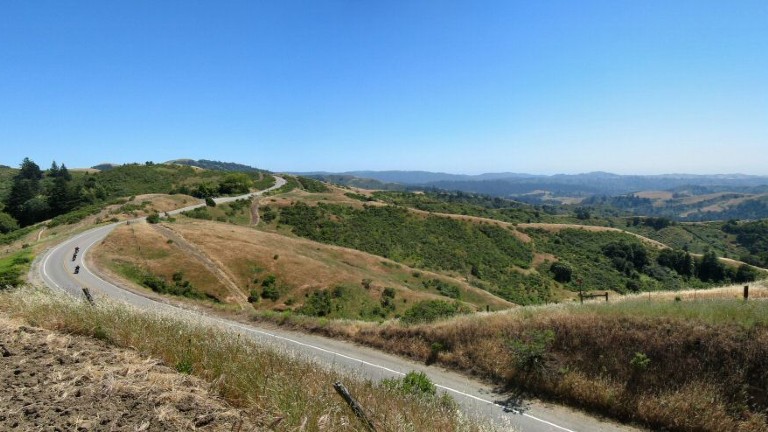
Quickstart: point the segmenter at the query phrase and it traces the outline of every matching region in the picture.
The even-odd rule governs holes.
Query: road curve
[[[46,251],[38,262],[37,271],[46,285],[53,289],[61,290],[82,299],[82,288],[87,287],[97,300],[101,296],[106,296],[144,310],[172,313],[240,333],[257,341],[334,368],[351,372],[372,380],[402,376],[412,370],[423,371],[441,389],[451,395],[468,415],[488,419],[503,429],[539,432],[571,432],[578,431],[619,432],[638,431],[639,429],[602,420],[568,408],[532,401],[507,400],[505,396],[495,393],[492,388],[457,373],[433,366],[429,366],[343,341],[290,331],[247,325],[159,302],[120,288],[106,281],[90,270],[84,259],[92,246],[106,237],[120,223],[114,223],[83,232]],[[258,195],[286,184],[284,179],[277,177],[276,185],[264,191],[241,196],[216,199],[217,204]],[[200,204],[168,212],[173,215],[205,204]],[[73,261],[75,246],[81,249]],[[74,274],[75,265],[80,265],[80,273]]]

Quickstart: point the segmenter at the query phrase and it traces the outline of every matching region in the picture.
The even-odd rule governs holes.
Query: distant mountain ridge
[[[264,172],[264,170],[254,167],[248,165],[231,162],[226,162],[202,159],[198,160],[186,159],[177,159],[175,160],[167,161],[166,164],[173,164],[193,166],[201,168],[222,171],[256,172]]]
[[[247,165],[231,162],[226,162],[202,159],[198,160],[188,159],[181,158],[164,162],[164,164],[170,164],[190,166],[211,170],[224,171],[253,172],[266,172],[268,171]],[[112,169],[121,165],[110,163],[103,163],[90,167],[104,172],[105,171]]]
[[[604,172],[576,174],[538,175],[509,173],[489,173],[477,175],[466,175],[417,171],[352,171],[339,174],[321,173],[303,173],[318,179],[344,185],[372,189],[387,189],[459,191],[515,200],[535,205],[567,205],[608,206],[637,215],[670,217],[677,220],[756,219],[768,217],[768,176],[734,174],[696,175],[692,174],[622,175]]]
[[[618,195],[648,190],[670,190],[689,186],[738,188],[742,190],[768,185],[768,176],[733,174],[700,175],[688,174],[634,175],[622,175],[603,172],[594,172],[579,174],[538,175],[521,173],[489,173],[474,175],[439,173],[424,171],[350,171],[341,173],[315,172],[298,174],[322,177],[343,176],[377,180],[386,183],[396,183],[408,186],[418,186],[478,193],[507,197],[534,193],[538,191],[562,192],[570,196],[586,196],[595,194]]]

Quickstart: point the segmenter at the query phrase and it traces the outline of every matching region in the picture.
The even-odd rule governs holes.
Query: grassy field
[[[120,347],[131,347],[143,355],[158,358],[180,372],[196,375],[209,382],[212,389],[235,406],[245,408],[264,429],[283,431],[356,431],[364,429],[332,387],[335,381],[342,381],[365,408],[379,431],[474,431],[493,430],[488,426],[461,415],[450,398],[418,393],[408,393],[392,384],[378,383],[328,370],[306,360],[296,359],[278,351],[255,344],[237,335],[170,316],[150,314],[106,302],[92,307],[64,296],[28,288],[0,292],[0,311],[14,318],[21,319],[32,325],[67,333],[87,335]]]

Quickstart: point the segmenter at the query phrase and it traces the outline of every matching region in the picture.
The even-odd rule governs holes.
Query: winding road
[[[247,325],[164,303],[127,291],[103,279],[88,267],[85,259],[92,246],[104,239],[120,222],[92,229],[77,235],[47,250],[31,271],[37,272],[47,286],[83,299],[82,288],[87,287],[96,299],[106,296],[141,309],[175,314],[240,333],[257,341],[299,356],[376,381],[385,378],[399,377],[412,370],[425,372],[440,389],[451,395],[468,415],[490,420],[502,429],[539,432],[573,432],[577,431],[618,432],[639,431],[640,429],[603,420],[565,407],[533,401],[512,400],[494,391],[492,387],[457,373],[434,366],[428,366],[348,342],[280,329]],[[237,197],[217,198],[216,203],[222,203],[259,195],[283,186],[287,181],[277,176],[277,183],[267,190]],[[206,205],[200,204],[168,212],[174,214]],[[76,246],[80,248],[76,260],[71,259]],[[74,274],[75,265],[80,265],[80,273]],[[144,223],[141,218],[129,223]]]

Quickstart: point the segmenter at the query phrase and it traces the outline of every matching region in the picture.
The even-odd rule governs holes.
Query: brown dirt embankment
[[[133,351],[110,347],[99,341],[81,336],[67,335],[25,325],[0,315],[0,385],[4,390],[0,394],[0,430],[62,430],[85,431],[98,430],[121,431],[214,431],[253,430],[252,422],[239,411],[208,392],[206,383],[197,378],[180,374],[151,358],[145,358]]]

